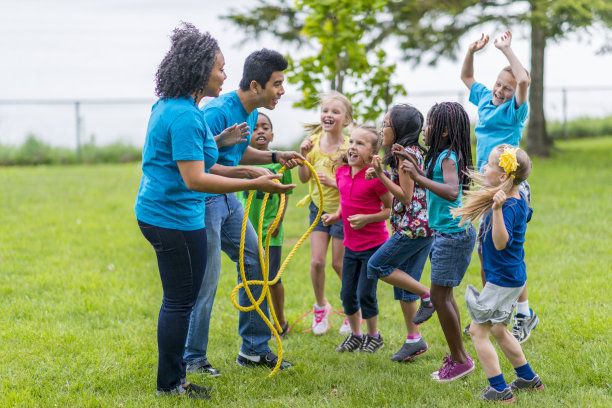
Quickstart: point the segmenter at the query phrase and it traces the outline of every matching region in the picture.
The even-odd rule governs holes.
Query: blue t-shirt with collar
[[[258,118],[258,111],[256,109],[248,115],[236,91],[232,91],[216,98],[205,104],[202,109],[206,123],[209,125],[213,135],[217,135],[227,128],[236,124],[246,122],[250,129],[246,142],[241,143],[230,146],[225,146],[219,149],[219,157],[217,163],[226,166],[237,166],[250,143],[251,137]],[[213,196],[218,194],[207,194],[207,196]]]
[[[478,107],[478,121],[474,129],[477,140],[477,145],[476,154],[478,171],[483,172],[483,165],[487,163],[490,153],[495,146],[505,143],[518,147],[522,136],[528,114],[528,106],[527,102],[523,103],[520,107],[516,108],[516,95],[513,96],[512,100],[504,103],[498,106],[493,105],[492,100],[492,91],[488,89],[481,83],[475,82],[470,89],[469,101]]]
[[[533,211],[529,206],[523,193],[521,192],[521,199],[513,198],[508,198],[502,207],[504,222],[509,238],[506,247],[502,250],[497,250],[493,243],[491,223],[492,215],[492,210],[490,210],[484,220],[485,233],[481,238],[483,267],[486,281],[502,287],[522,287],[526,281],[526,269],[524,259],[524,247],[526,228],[526,224],[530,221]]]
[[[465,228],[459,226],[460,216],[455,220],[449,211],[453,208],[461,206],[462,196],[462,189],[460,185],[458,197],[453,203],[440,197],[427,189],[427,204],[430,228],[436,231],[447,233],[455,233],[465,231]],[[446,159],[452,160],[455,164],[455,169],[457,169],[457,160],[455,152],[445,149],[438,157],[434,165],[433,176],[432,180],[439,183],[444,183],[442,167],[442,161]]]
[[[143,173],[135,205],[135,212],[138,220],[153,225],[165,228],[189,231],[204,228],[205,208],[204,204],[205,193],[189,190],[185,184],[178,168],[177,161],[181,160],[192,161],[204,161],[206,172],[217,161],[218,153],[213,136],[193,98],[162,98],[153,105],[143,149],[142,169]]]

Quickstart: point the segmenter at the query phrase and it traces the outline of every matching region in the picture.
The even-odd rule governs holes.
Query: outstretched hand
[[[501,50],[504,48],[508,48],[511,46],[512,36],[511,32],[508,30],[501,36],[499,40],[495,38],[494,43],[495,47]]]
[[[283,184],[273,181],[282,177],[282,174],[271,174],[258,177],[254,180],[257,184],[256,189],[262,191],[269,193],[276,194],[282,194],[286,193],[297,186],[294,184]]]
[[[231,146],[248,141],[247,137],[249,134],[249,128],[246,122],[239,124],[235,124],[227,128],[220,133],[216,138],[217,147],[220,148],[226,146]]]
[[[472,43],[469,47],[469,51],[472,53],[479,51],[485,47],[489,40],[489,35],[485,35],[483,32],[480,38],[480,39]]]
[[[306,159],[300,154],[296,152],[290,151],[277,151],[276,154],[278,162],[282,165],[287,167],[289,169],[293,168],[297,166],[303,166],[303,163]]]

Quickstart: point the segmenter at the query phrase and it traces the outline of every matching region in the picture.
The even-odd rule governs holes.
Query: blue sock
[[[532,370],[528,363],[524,365],[519,367],[515,367],[515,371],[518,377],[520,377],[526,380],[531,380],[535,377],[535,373]]]
[[[489,383],[491,387],[500,392],[501,392],[508,387],[502,373],[499,375],[494,377],[488,378]]]

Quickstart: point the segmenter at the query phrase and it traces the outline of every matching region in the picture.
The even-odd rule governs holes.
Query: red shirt
[[[382,205],[380,197],[388,191],[379,179],[365,180],[365,174],[367,167],[358,172],[353,178],[351,174],[351,167],[346,165],[336,169],[336,180],[340,195],[341,214],[344,228],[344,245],[355,252],[369,249],[382,244],[390,237],[385,221],[381,221],[367,224],[360,229],[356,230],[351,227],[347,218],[356,214],[371,214],[380,212]]]

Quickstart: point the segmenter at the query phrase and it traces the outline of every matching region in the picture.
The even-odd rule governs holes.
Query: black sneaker
[[[470,330],[471,322],[467,324],[463,330],[463,334],[468,335],[466,336],[471,336],[470,334]]]
[[[408,361],[413,357],[417,355],[421,354],[427,351],[428,347],[427,343],[421,338],[418,342],[412,343],[404,343],[399,351],[394,354],[391,358],[391,361]]]
[[[537,374],[532,380],[526,380],[518,376],[517,379],[510,383],[509,386],[513,391],[528,390],[533,390],[540,391],[544,389],[544,387],[540,378]]]
[[[191,364],[187,365],[187,372],[191,373],[206,374],[212,377],[217,377],[221,375],[221,372],[212,366],[207,359]]]
[[[479,394],[478,398],[487,401],[498,401],[506,403],[511,403],[516,401],[513,395],[512,390],[508,387],[502,391],[498,391],[489,385]]]
[[[372,337],[368,335],[364,335],[363,341],[360,347],[359,351],[362,352],[372,353],[383,347],[384,343],[382,336],[379,331],[378,337]]]
[[[414,324],[419,325],[423,323],[431,318],[435,312],[435,309],[431,301],[426,301],[422,300],[413,321]]]
[[[530,336],[531,331],[538,325],[539,319],[534,311],[530,309],[531,313],[531,316],[526,316],[522,314],[518,314],[514,316],[514,324],[511,333],[517,340],[521,344],[527,340]]]
[[[365,334],[361,337],[356,336],[350,333],[345,339],[336,349],[336,351],[341,352],[351,352],[358,351],[362,344],[365,339]]]
[[[186,397],[194,399],[210,399],[210,392],[211,388],[196,385],[192,383],[187,384],[189,385],[180,385],[169,391],[157,390],[156,393],[157,396],[168,396],[175,395],[179,397]]]
[[[259,356],[259,361],[254,361],[250,359],[239,354],[237,358],[236,362],[243,366],[264,366],[272,369],[276,366],[278,358],[277,355],[270,351],[267,354]],[[293,364],[283,359],[279,368],[281,370],[287,369],[293,366]]]

